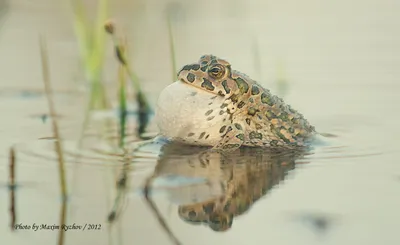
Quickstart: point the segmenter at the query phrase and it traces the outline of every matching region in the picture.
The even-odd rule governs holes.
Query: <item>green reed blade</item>
[[[71,3],[73,11],[74,19],[75,33],[78,39],[78,41],[80,52],[85,64],[87,63],[87,60],[90,55],[91,50],[90,47],[90,31],[89,22],[87,18],[86,17],[85,10],[83,4],[81,0],[71,0]]]
[[[171,62],[172,68],[171,66],[172,72],[172,82],[175,82],[177,78],[177,73],[176,75],[177,70],[176,65],[175,44],[174,42],[172,26],[171,19],[169,15],[167,15],[167,21],[168,33],[170,48],[170,52]]]
[[[130,66],[129,60],[126,54],[126,48],[121,44],[121,40],[116,37],[114,24],[109,21],[105,23],[104,27],[107,33],[111,35],[114,46],[116,57],[119,62],[125,69],[132,84],[132,85],[136,92],[136,97],[138,104],[139,108],[139,112],[138,123],[139,124],[138,131],[139,137],[143,132],[147,125],[148,121],[149,114],[151,110],[148,100],[146,96],[142,91],[140,81],[137,75],[133,71]]]
[[[125,91],[126,83],[126,79],[125,75],[124,68],[121,64],[118,71],[119,79],[119,125],[120,129],[119,140],[119,145],[122,149],[124,146],[124,142],[126,134],[126,120],[127,116],[126,89]]]

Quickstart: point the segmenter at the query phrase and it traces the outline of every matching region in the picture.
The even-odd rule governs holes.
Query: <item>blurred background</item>
[[[175,235],[184,244],[266,244],[400,244],[397,229],[400,225],[400,168],[397,162],[400,148],[395,135],[399,135],[400,21],[400,1],[392,0],[337,1],[295,0],[216,0],[212,1],[176,0],[70,0],[0,0],[0,94],[2,163],[0,167],[0,180],[3,186],[0,199],[0,244],[173,244],[141,196],[142,183],[160,163],[158,147],[150,147],[131,163],[128,173],[131,178],[125,200],[119,207],[122,211],[116,224],[108,226],[107,217],[120,190],[114,186],[125,166],[123,151],[100,141],[117,138],[119,121],[117,111],[121,106],[121,66],[116,57],[114,39],[104,31],[103,23],[111,18],[115,23],[116,37],[126,41],[126,56],[150,108],[154,108],[160,91],[173,82],[176,71],[186,64],[196,62],[202,54],[213,54],[229,61],[233,68],[247,74],[304,114],[318,130],[336,136],[296,163],[300,166],[290,172],[283,185],[272,190],[272,194],[254,204],[250,211],[236,219],[230,230],[220,233],[201,225],[188,224],[178,216],[177,204],[162,195],[156,197],[160,209]],[[102,224],[99,230],[65,232],[63,243],[59,243],[59,231],[11,230],[10,190],[15,189],[16,222],[24,224],[59,224],[61,205],[57,159],[51,142],[39,140],[54,137],[44,86],[39,36],[45,40],[56,115],[66,151],[67,181],[71,193],[66,224]],[[127,131],[136,129],[137,92],[132,85],[126,85],[128,101],[126,105],[134,116],[127,120]],[[10,187],[10,149],[16,150],[16,186]],[[151,111],[146,131],[150,135],[158,133]],[[89,135],[84,149],[77,146],[83,135]],[[94,92],[94,84],[101,84],[102,92]],[[90,127],[84,123],[92,109]],[[89,104],[95,93],[99,104]],[[110,120],[111,129],[105,128],[103,120]],[[139,142],[144,138],[132,136],[132,141]],[[125,83],[131,84],[129,75]],[[282,168],[282,174],[290,171]]]

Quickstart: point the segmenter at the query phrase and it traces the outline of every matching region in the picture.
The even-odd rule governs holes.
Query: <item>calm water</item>
[[[203,53],[212,53],[229,60],[235,68],[255,78],[306,116],[318,130],[333,136],[319,140],[309,152],[281,153],[242,149],[229,156],[201,153],[203,149],[156,143],[137,149],[137,138],[133,135],[127,138],[130,155],[113,148],[117,133],[116,111],[97,111],[92,114],[92,121],[79,150],[77,144],[81,133],[87,85],[79,61],[78,50],[68,5],[48,0],[31,1],[14,0],[0,2],[0,23],[0,109],[2,113],[0,182],[2,187],[0,202],[0,244],[57,244],[59,230],[11,230],[8,153],[11,146],[15,146],[17,159],[15,173],[17,184],[14,201],[16,223],[25,225],[59,224],[61,205],[58,169],[52,141],[51,123],[46,117],[48,110],[42,84],[37,33],[44,33],[48,42],[53,86],[57,91],[55,99],[67,162],[68,199],[66,225],[98,225],[96,230],[70,230],[65,232],[65,244],[173,244],[143,196],[144,183],[152,177],[151,199],[173,234],[183,244],[334,244],[393,245],[400,244],[398,229],[400,225],[400,145],[397,140],[400,135],[399,97],[400,59],[400,2],[395,0],[335,1],[324,3],[317,1],[209,1],[113,1],[111,14],[128,36],[134,68],[142,79],[144,88],[153,106],[161,90],[171,82],[169,48],[164,13],[172,10],[177,63],[179,67],[197,60]],[[116,94],[116,62],[109,42],[104,75],[110,97]],[[117,216],[111,226],[106,220],[113,209]],[[129,132],[136,130],[134,114],[129,121]],[[147,130],[153,136],[158,130],[152,121]],[[125,180],[126,188],[117,188],[116,183]],[[210,207],[218,207],[219,212],[210,212]],[[90,7],[96,1],[86,1]]]

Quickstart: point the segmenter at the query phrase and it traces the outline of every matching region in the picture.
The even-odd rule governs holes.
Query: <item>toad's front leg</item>
[[[216,145],[215,144],[211,150],[215,151],[230,152],[234,151],[240,147],[244,142],[244,128],[241,123],[237,123],[233,122],[233,123],[225,125],[220,128],[221,139]]]

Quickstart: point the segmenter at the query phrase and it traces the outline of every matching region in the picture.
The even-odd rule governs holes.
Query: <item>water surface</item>
[[[173,22],[178,66],[194,62],[203,53],[212,53],[229,60],[235,68],[250,75],[305,115],[318,131],[331,135],[318,141],[310,151],[282,153],[242,149],[229,156],[201,154],[204,149],[172,145],[153,144],[137,149],[139,140],[133,133],[136,129],[134,112],[129,120],[128,154],[114,147],[118,132],[116,110],[95,112],[81,148],[77,148],[82,126],[87,85],[78,59],[79,55],[68,8],[56,1],[43,0],[32,3],[22,0],[13,0],[8,3],[0,31],[0,61],[2,69],[0,76],[1,145],[3,162],[0,166],[1,198],[0,244],[56,244],[59,230],[10,230],[10,192],[7,186],[9,173],[8,156],[10,146],[16,146],[15,222],[26,225],[59,224],[61,204],[58,170],[46,100],[42,85],[37,38],[39,32],[44,33],[49,45],[52,81],[56,91],[55,102],[65,150],[69,196],[67,204],[67,224],[93,224],[102,226],[99,230],[65,232],[65,244],[173,244],[143,197],[143,187],[147,179],[152,176],[151,198],[174,235],[183,244],[344,244],[400,244],[397,232],[400,222],[400,170],[399,121],[400,34],[399,3],[393,0],[377,1],[337,1],[323,4],[316,1],[222,1],[218,2],[200,1],[165,2],[161,1],[113,1],[111,14],[127,32],[134,65],[153,106],[160,91],[171,82],[169,45],[163,13],[171,7],[175,12]],[[110,42],[104,76],[110,96],[116,95],[115,79],[117,66]],[[118,212],[112,226],[107,222],[112,209]],[[147,130],[150,135],[158,131],[152,120]],[[127,188],[117,188],[122,177]],[[219,207],[218,211],[211,212],[211,207]]]

